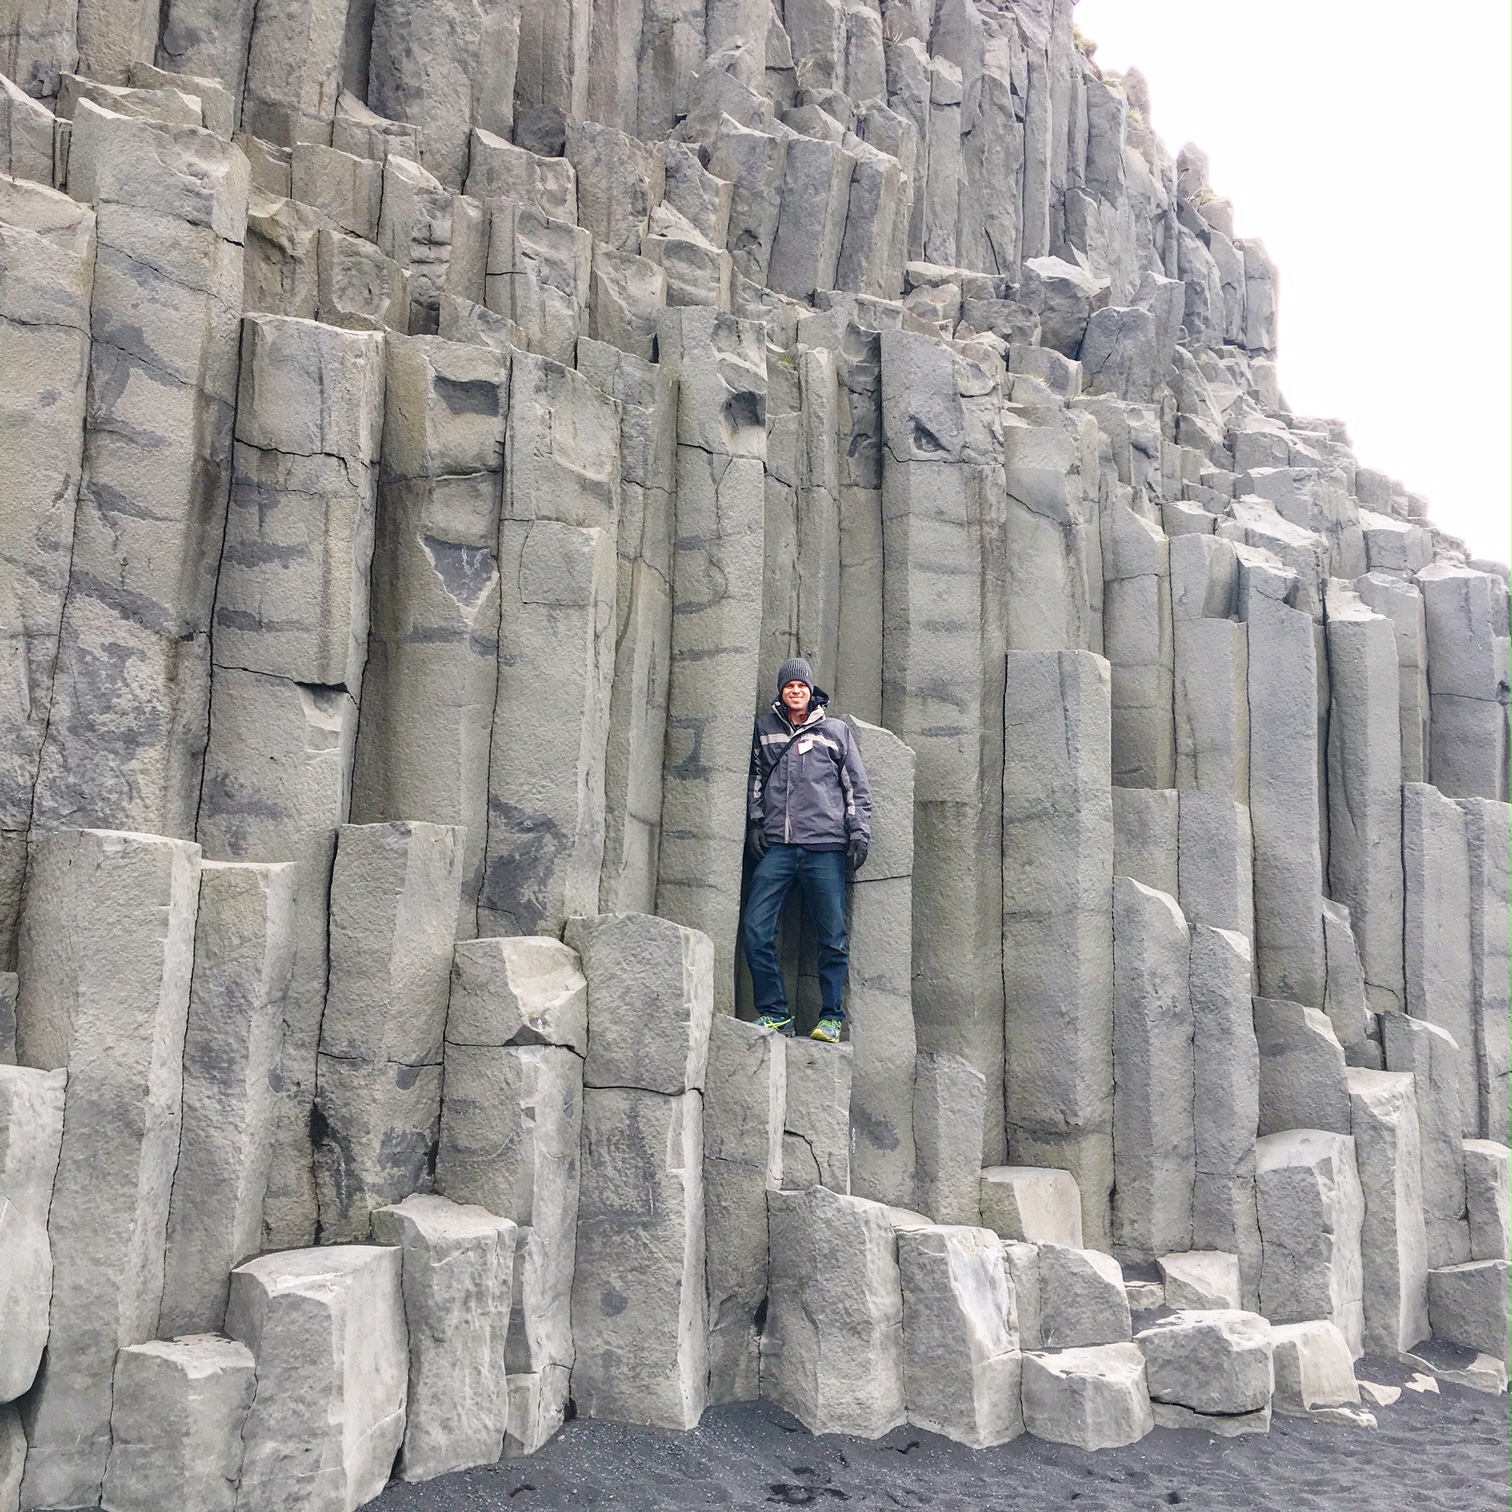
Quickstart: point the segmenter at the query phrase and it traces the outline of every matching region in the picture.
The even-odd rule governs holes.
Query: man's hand
[[[765,834],[763,825],[758,822],[753,822],[748,825],[748,846],[754,856],[759,860],[766,854],[769,847],[769,842]]]
[[[859,871],[866,861],[869,849],[867,841],[859,839],[851,839],[847,845],[846,857],[848,868],[853,872]]]

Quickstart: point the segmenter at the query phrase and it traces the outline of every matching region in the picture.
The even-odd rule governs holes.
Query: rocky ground
[[[1025,1436],[995,1450],[975,1452],[918,1429],[904,1428],[873,1442],[835,1435],[812,1438],[790,1417],[766,1402],[711,1409],[697,1430],[684,1434],[577,1420],[529,1461],[510,1461],[420,1485],[392,1485],[372,1506],[385,1512],[466,1512],[484,1508],[561,1509],[613,1508],[641,1512],[672,1508],[789,1506],[932,1509],[936,1512],[1025,1512],[1074,1507],[1077,1512],[1151,1512],[1173,1506],[1265,1512],[1502,1512],[1509,1500],[1509,1417],[1508,1400],[1441,1383],[1438,1394],[1407,1391],[1391,1406],[1375,1408],[1379,1428],[1367,1431],[1278,1416],[1269,1434],[1234,1440],[1159,1428],[1135,1445],[1093,1454]],[[1410,1373],[1369,1359],[1359,1366],[1360,1378],[1400,1385]]]

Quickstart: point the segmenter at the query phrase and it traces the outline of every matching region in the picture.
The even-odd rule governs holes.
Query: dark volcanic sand
[[[1393,1406],[1373,1409],[1380,1425],[1372,1432],[1277,1416],[1269,1434],[1224,1441],[1199,1432],[1158,1429],[1134,1446],[1092,1454],[1024,1436],[1000,1448],[975,1453],[928,1433],[905,1427],[878,1441],[809,1436],[791,1417],[763,1402],[710,1409],[699,1428],[686,1434],[575,1421],[534,1457],[452,1475],[420,1486],[393,1485],[370,1506],[383,1512],[470,1512],[474,1509],[671,1509],[717,1507],[931,1508],[938,1512],[1158,1512],[1170,1507],[1278,1512],[1507,1512],[1509,1504],[1509,1400],[1442,1383],[1439,1395],[1405,1392]],[[1399,1385],[1409,1372],[1367,1360],[1360,1363],[1360,1378]]]

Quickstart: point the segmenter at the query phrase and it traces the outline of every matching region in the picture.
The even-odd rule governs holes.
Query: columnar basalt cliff
[[[1096,1448],[1167,1426],[1265,1432],[1275,1410],[1369,1425],[1352,1363],[1366,1351],[1503,1391],[1508,1357],[1508,577],[1431,524],[1422,501],[1355,459],[1342,423],[1292,414],[1276,385],[1276,274],[1187,147],[1174,160],[1153,132],[1143,79],[1104,73],[1054,0],[123,0],[0,0],[0,1210],[0,1509],[349,1510],[386,1484],[532,1452],[577,1413],[685,1429],[711,1404],[764,1396],[817,1430],[879,1435],[906,1421],[980,1447],[1027,1433]],[[799,653],[851,723],[875,790],[875,844],[852,889],[848,1042],[834,1048],[757,1029],[737,953],[750,721]],[[785,945],[801,1023],[817,1006],[813,945],[795,916]]]

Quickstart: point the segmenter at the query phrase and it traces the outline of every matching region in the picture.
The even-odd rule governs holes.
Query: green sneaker
[[[791,1014],[785,1015],[773,1012],[765,1012],[760,1015],[756,1021],[757,1027],[770,1030],[775,1030],[789,1037],[794,1035],[794,1020]]]
[[[824,1016],[818,1022],[809,1037],[813,1040],[831,1044],[839,1044],[844,1020],[834,1016]]]

